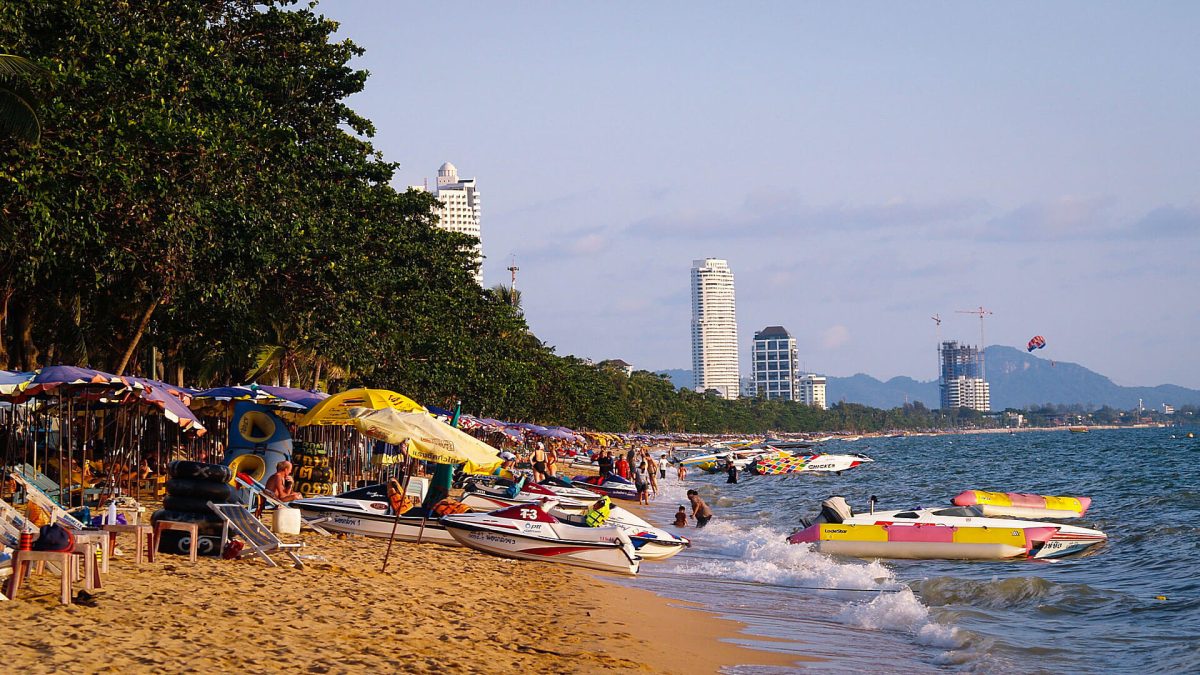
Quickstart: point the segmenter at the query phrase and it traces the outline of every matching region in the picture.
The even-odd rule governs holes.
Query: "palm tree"
[[[302,387],[310,383],[313,389],[319,389],[323,377],[344,379],[350,376],[349,370],[318,354],[314,349],[300,344],[295,338],[301,331],[292,329],[278,322],[271,322],[275,336],[274,343],[261,345],[256,349],[254,366],[246,375],[247,380],[252,382],[261,379],[271,379],[275,385],[288,387],[293,386],[293,377],[296,385]]]
[[[521,304],[522,296],[521,291],[511,286],[501,283],[495,285],[487,291],[495,301],[511,306],[519,315],[521,312]]]
[[[0,112],[0,137],[12,137],[36,144],[40,139],[41,125],[34,108],[34,99],[30,94],[9,81],[13,76],[32,75],[44,76],[49,72],[28,59],[16,55],[0,54]]]

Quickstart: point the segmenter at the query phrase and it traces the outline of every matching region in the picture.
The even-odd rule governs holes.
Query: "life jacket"
[[[610,515],[611,503],[608,497],[605,496],[601,498],[599,507],[594,506],[589,509],[585,516],[585,525],[589,527],[600,527],[606,522]]]

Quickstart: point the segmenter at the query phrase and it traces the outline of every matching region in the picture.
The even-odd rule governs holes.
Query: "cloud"
[[[583,236],[568,244],[567,248],[573,253],[579,255],[588,255],[597,253],[601,251],[606,247],[608,243],[607,239],[596,233],[592,233]]]
[[[843,325],[838,324],[831,327],[824,331],[822,338],[822,345],[825,349],[830,350],[836,349],[846,344],[849,340],[849,330]]]
[[[1193,204],[1183,207],[1177,207],[1173,205],[1165,205],[1154,209],[1132,224],[1128,232],[1129,237],[1141,239],[1172,237],[1190,237],[1200,234],[1200,205]]]
[[[778,235],[800,232],[819,233],[848,231],[870,231],[920,227],[964,221],[980,215],[989,208],[983,200],[971,199],[925,202],[894,200],[876,204],[854,205],[841,203],[818,206],[807,205],[794,195],[776,191],[758,191],[747,195],[741,207],[731,214],[715,211],[687,210],[653,216],[632,223],[628,229],[631,234],[654,239],[688,238],[729,239]]]
[[[1111,197],[1093,197],[1063,196],[1053,200],[1028,203],[988,221],[982,235],[992,239],[1005,240],[1054,240],[1103,237],[1112,234],[1115,227],[1110,213],[1115,202]]]

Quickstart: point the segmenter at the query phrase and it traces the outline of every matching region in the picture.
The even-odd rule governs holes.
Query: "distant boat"
[[[1084,426],[1072,426],[1067,429],[1073,433],[1088,433],[1089,431],[1088,427]]]

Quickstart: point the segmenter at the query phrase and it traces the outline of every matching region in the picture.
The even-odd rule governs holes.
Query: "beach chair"
[[[235,476],[235,483],[249,492],[250,496],[246,505],[248,509],[255,509],[254,498],[256,496],[265,501],[267,505],[274,509],[285,508],[293,508],[267,493],[264,485],[246,474],[240,473]],[[318,533],[329,536],[331,533],[320,526],[324,522],[329,521],[330,517],[321,517],[310,520],[302,518],[301,525],[309,527]]]
[[[259,520],[242,504],[216,504],[209,502],[208,506],[224,520],[221,542],[221,550],[223,551],[228,540],[231,529],[246,541],[246,547],[238,556],[259,555],[272,567],[278,566],[268,554],[274,552],[282,552],[292,559],[296,568],[303,568],[303,563],[293,550],[302,547],[303,543],[285,544]]]

